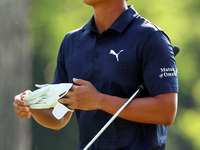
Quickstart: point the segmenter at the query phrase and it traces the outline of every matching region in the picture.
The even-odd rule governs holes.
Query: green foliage
[[[198,150],[196,149],[200,149],[200,141],[199,143],[200,135],[200,129],[199,131],[200,123],[200,111],[198,110],[190,109],[188,110],[183,110],[182,112],[182,116],[179,117],[179,119],[178,126],[181,132],[181,133],[185,140],[191,143],[191,149]]]
[[[167,33],[171,40],[173,45],[178,45],[181,49],[180,54],[176,57],[177,63],[177,67],[179,71],[179,82],[180,86],[179,101],[179,107],[176,119],[173,125],[169,128],[169,132],[167,148],[169,150],[177,150],[188,149],[193,150],[200,149],[199,141],[200,137],[199,129],[200,123],[199,117],[200,115],[199,109],[200,105],[200,76],[199,78],[200,70],[200,58],[199,60],[200,52],[199,48],[200,34],[200,29],[199,31],[200,21],[199,17],[200,15],[200,0],[184,0],[186,1],[178,0],[177,1],[171,0],[159,0],[161,1],[153,0],[145,0],[135,1],[129,0],[127,4],[133,4],[138,13],[163,29]],[[78,28],[88,22],[94,12],[90,7],[85,5],[81,0],[75,1],[66,0],[52,1],[44,0],[40,1],[36,0],[32,2],[32,12],[31,16],[32,20],[32,25],[34,40],[33,46],[34,58],[34,83],[51,83],[56,65],[56,59],[60,44],[66,33],[77,28]],[[63,133],[65,134],[73,136],[77,129],[76,127],[69,133]],[[63,148],[68,144],[69,139],[66,138]]]
[[[88,19],[93,15],[92,10],[89,6],[84,5],[82,1],[78,1],[72,2],[68,0],[63,0],[52,2],[47,1],[49,0],[44,0],[42,1],[33,1],[32,12],[32,26],[34,37],[34,45],[33,49],[35,56],[34,65],[35,63],[34,75],[35,83],[41,82],[45,82],[50,83],[52,80],[54,72],[56,65],[56,60],[58,51],[61,43],[66,33],[70,31],[80,27],[86,23],[87,23]]]

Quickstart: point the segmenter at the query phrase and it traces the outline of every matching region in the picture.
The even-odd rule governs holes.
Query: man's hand
[[[95,87],[93,86],[91,82],[80,79],[76,79],[74,78],[73,80],[75,84],[77,84],[78,85],[73,85],[70,91],[66,94],[67,98],[63,98],[59,100],[60,103],[67,104],[69,109],[73,109],[88,110],[95,110],[99,108],[101,97],[101,93],[97,91]]]
[[[27,119],[31,117],[32,115],[31,109],[28,107],[27,103],[22,100],[25,96],[31,93],[31,91],[29,90],[26,91],[20,94],[15,96],[14,99],[13,108],[14,106],[14,111],[15,111],[17,116],[23,119]]]

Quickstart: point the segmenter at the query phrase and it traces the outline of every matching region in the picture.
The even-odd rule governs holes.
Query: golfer
[[[79,142],[78,149],[82,150],[87,144],[112,116],[135,91],[140,84],[144,82],[145,88],[136,99],[129,104],[119,115],[118,117],[92,145],[88,150],[164,150],[166,145],[167,137],[167,127],[173,123],[177,111],[178,91],[178,79],[177,75],[176,62],[174,58],[173,48],[167,35],[158,27],[139,15],[136,11],[133,6],[127,6],[126,0],[82,0],[86,4],[92,6],[94,10],[94,14],[86,25],[67,34],[63,40],[59,52],[57,60],[57,66],[52,84],[63,83],[74,83],[71,89],[67,94],[67,98],[60,99],[59,103],[68,104],[68,108],[75,110],[76,115],[79,128]],[[27,104],[23,101],[23,97],[32,91],[26,91],[21,94],[15,96],[13,105],[16,113],[20,118],[24,119],[32,117],[40,124],[48,128],[58,130],[64,127],[68,123],[73,112],[68,112],[61,120],[57,120],[52,114],[52,108],[48,109],[30,109]]]

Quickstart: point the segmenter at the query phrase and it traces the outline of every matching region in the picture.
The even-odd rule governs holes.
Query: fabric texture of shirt
[[[57,66],[54,77],[53,83],[73,83],[72,79],[75,78],[83,79],[91,82],[99,92],[106,94],[125,98],[129,98],[136,90],[141,83],[144,83],[146,89],[137,97],[148,97],[170,92],[178,92],[178,82],[176,64],[174,57],[173,48],[167,35],[159,28],[142,17],[134,10],[133,6],[130,6],[110,27],[101,34],[98,33],[94,28],[94,17],[92,17],[88,23],[82,27],[67,34],[62,42],[58,56],[57,62]],[[163,125],[138,123],[119,118],[117,118],[96,141],[90,148],[89,150],[161,150],[165,149],[167,137],[167,127]],[[79,128],[79,144],[78,149],[82,150],[87,144],[105,124],[112,116],[112,115],[100,110],[88,111],[76,110],[76,114]]]

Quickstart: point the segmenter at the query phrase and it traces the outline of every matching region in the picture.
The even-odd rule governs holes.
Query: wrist
[[[99,93],[97,97],[97,107],[96,105],[97,109],[102,110],[103,108],[103,103],[105,95],[106,94]]]

